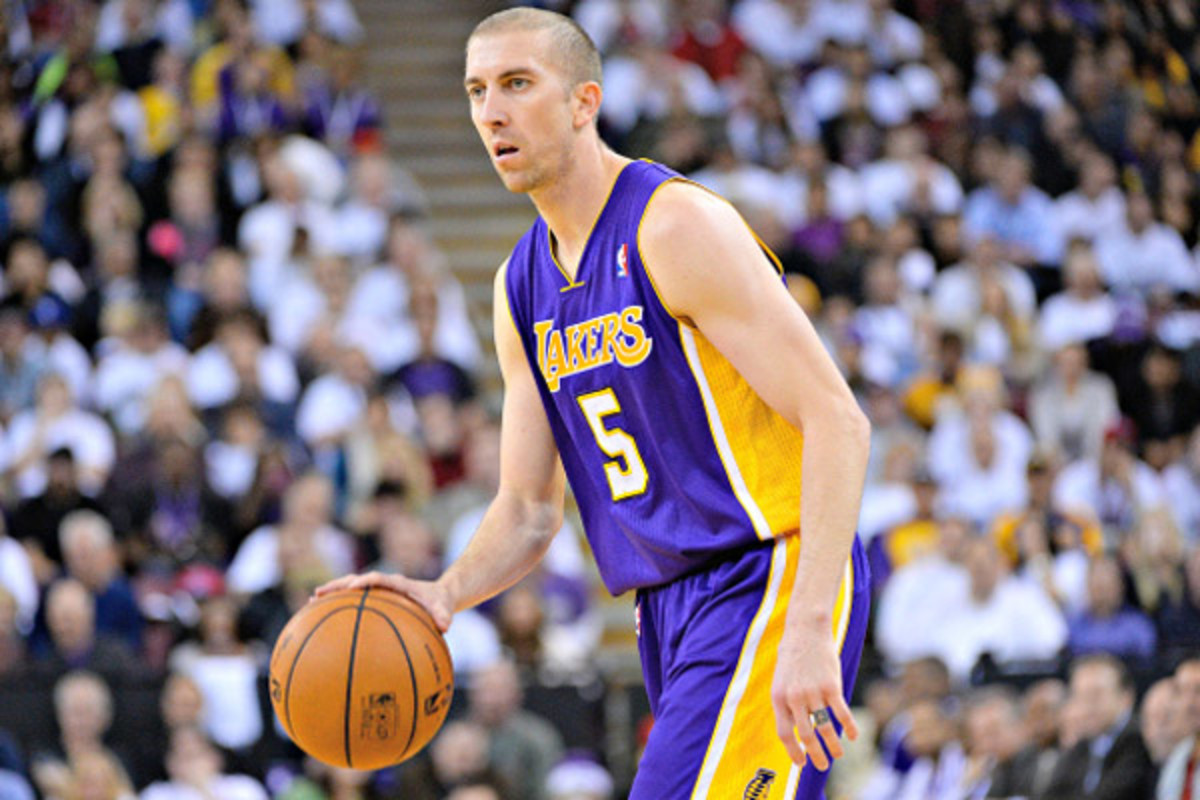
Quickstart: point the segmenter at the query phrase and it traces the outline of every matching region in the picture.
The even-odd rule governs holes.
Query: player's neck
[[[597,141],[597,146],[584,149],[571,163],[567,172],[551,185],[532,193],[530,197],[553,235],[559,261],[573,278],[580,258],[594,224],[603,208],[621,171],[632,160],[614,152]]]

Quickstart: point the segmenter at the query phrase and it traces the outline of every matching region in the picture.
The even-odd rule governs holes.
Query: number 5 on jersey
[[[606,388],[598,391],[578,396],[577,400],[599,448],[614,460],[604,463],[604,469],[614,501],[643,493],[647,487],[648,475],[634,438],[625,431],[618,427],[606,428],[603,419],[610,415],[620,413],[621,407],[612,389]]]

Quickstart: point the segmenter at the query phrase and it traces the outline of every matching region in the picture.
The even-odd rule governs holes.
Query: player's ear
[[[574,124],[577,129],[581,128],[594,121],[599,112],[602,96],[602,90],[599,84],[593,81],[585,81],[576,85],[572,93],[573,117]]]

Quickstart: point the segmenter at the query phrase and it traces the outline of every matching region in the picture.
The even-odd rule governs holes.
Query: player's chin
[[[528,171],[510,166],[498,164],[492,161],[497,174],[508,191],[515,193],[526,193],[535,188],[536,182]]]
[[[533,182],[523,173],[504,170],[497,168],[497,172],[502,182],[507,190],[514,193],[528,193],[533,187]]]

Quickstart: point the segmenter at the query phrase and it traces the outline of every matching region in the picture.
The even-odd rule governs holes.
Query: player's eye
[[[484,91],[481,86],[472,86],[467,89],[468,98],[472,100],[476,100],[482,98]]]
[[[509,85],[511,88],[520,90],[527,87],[529,83],[528,79],[519,77],[515,77],[510,80]]]

